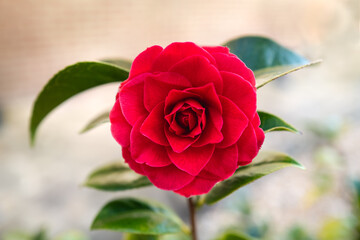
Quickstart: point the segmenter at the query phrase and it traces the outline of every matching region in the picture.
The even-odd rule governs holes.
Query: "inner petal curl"
[[[169,131],[179,136],[188,137],[194,138],[200,135],[205,126],[206,122],[206,116],[205,109],[200,103],[193,99],[187,99],[176,104],[173,108],[170,113],[168,113],[165,117],[169,125]]]

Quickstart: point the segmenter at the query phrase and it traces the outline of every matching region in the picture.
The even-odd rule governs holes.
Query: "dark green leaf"
[[[103,59],[100,61],[108,63],[113,64],[122,68],[128,71],[130,71],[130,70],[132,63],[130,60],[122,59],[112,58],[108,58],[110,59]]]
[[[88,178],[85,183],[86,186],[94,188],[101,190],[112,191],[120,191],[137,188],[148,186],[152,185],[152,184],[147,177],[137,174],[126,165],[121,162],[122,161],[118,161],[106,165],[99,168],[92,172]]]
[[[204,195],[203,202],[207,204],[212,204],[224,198],[229,195],[236,190],[264,176],[288,166],[293,166],[301,168],[305,168],[302,165],[287,155],[282,153],[274,152],[261,152],[253,161],[251,164],[238,168],[234,175],[228,179],[218,183],[214,187],[208,194]]]
[[[258,89],[275,80],[290,73],[294,72],[298,70],[318,64],[322,62],[322,60],[318,60],[313,62],[302,65],[296,66],[292,65],[284,66],[280,66],[263,69],[254,72],[256,80],[256,88]]]
[[[308,62],[305,58],[286,48],[280,45],[272,40],[268,38],[257,36],[248,36],[242,37],[229,41],[223,45],[228,46],[231,52],[239,57],[251,70],[255,71],[261,69],[279,66],[294,65],[298,65],[296,66],[307,64]]]
[[[104,123],[110,122],[109,121],[109,116],[110,112],[108,111],[99,115],[93,119],[82,129],[80,133],[84,133]]]
[[[265,133],[273,131],[282,131],[299,132],[294,127],[287,123],[285,121],[278,117],[269,113],[258,111],[258,114],[260,118],[261,123],[260,128],[262,128]]]
[[[104,206],[98,214],[92,224],[91,229],[102,229],[139,234],[147,234],[152,235],[172,233],[177,233],[181,231],[189,232],[187,228],[182,222],[172,211],[157,203],[142,200],[134,198],[123,198],[112,201]]]
[[[88,89],[107,83],[123,81],[128,78],[128,71],[109,64],[97,62],[81,62],[67,67],[56,74],[46,85],[37,98],[34,104],[31,118],[30,129],[31,142],[34,143],[36,131],[39,125],[48,114],[59,105],[71,97]]]

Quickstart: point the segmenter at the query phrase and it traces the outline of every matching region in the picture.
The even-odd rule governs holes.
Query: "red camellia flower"
[[[114,106],[110,114],[111,128],[112,135],[122,147],[124,159],[135,172],[146,176],[156,186],[161,189],[170,190],[187,197],[207,193],[216,183],[232,176],[239,165],[248,165],[257,154],[264,140],[264,132],[259,128],[260,122],[256,109],[256,94],[254,74],[246,65],[225,47],[200,47],[191,42],[179,43],[175,42],[164,49],[159,46],[154,46],[147,49],[135,58],[130,71],[129,78],[121,84]]]

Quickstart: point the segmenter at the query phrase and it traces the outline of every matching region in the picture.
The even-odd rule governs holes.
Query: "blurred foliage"
[[[353,235],[352,232],[351,227],[348,221],[343,219],[329,218],[324,222],[322,227],[318,233],[318,238],[316,239],[323,240],[327,240],[352,239]]]
[[[25,231],[16,230],[8,232],[3,235],[1,239],[4,240],[89,240],[84,234],[78,231],[70,231],[62,233],[52,238],[49,237],[45,229],[42,228],[34,233],[25,232]]]
[[[286,235],[287,236],[283,239],[286,240],[314,240],[314,239],[303,227],[299,226],[293,226]]]

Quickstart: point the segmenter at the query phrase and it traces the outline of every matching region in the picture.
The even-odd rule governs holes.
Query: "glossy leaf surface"
[[[303,65],[309,62],[303,57],[287,48],[284,47],[279,44],[268,38],[263,37],[259,36],[245,36],[227,42],[223,45],[229,47],[230,51],[231,52],[239,57],[250,69],[254,71],[262,69],[274,67],[278,66],[295,65]]]
[[[128,71],[130,71],[131,65],[132,65],[132,61],[126,59],[114,58],[109,58],[107,59],[103,59],[100,61],[112,64],[120,67]]]
[[[97,62],[80,62],[67,67],[59,72],[51,79],[49,81],[38,96],[34,104],[30,124],[30,130],[31,142],[34,143],[36,132],[39,125],[49,113],[66,100],[84,91],[94,87],[113,82],[118,82],[127,79],[128,75],[128,71],[115,66],[115,65]]]
[[[99,168],[90,174],[84,185],[93,188],[101,190],[110,191],[120,191],[149,186],[153,185],[152,184],[147,177],[137,174],[126,165],[120,161],[118,161],[106,165]]]
[[[256,79],[256,88],[258,89],[275,80],[290,73],[297,71],[301,69],[309,67],[318,64],[322,62],[322,60],[318,60],[313,62],[302,65],[297,66],[292,65],[280,66],[262,69],[254,72]]]
[[[105,123],[109,122],[109,116],[110,112],[108,111],[105,112],[99,115],[93,119],[82,129],[80,133],[84,133],[90,130],[91,130],[96,127]]]
[[[181,233],[172,234],[156,235],[131,234],[127,234],[125,238],[125,240],[192,240],[190,236],[187,234],[181,232]]]
[[[295,128],[280,118],[272,114],[261,111],[258,111],[258,114],[260,118],[261,123],[260,128],[262,128],[265,133],[273,131],[282,131],[299,132]]]
[[[122,198],[110,202],[104,206],[98,214],[93,222],[91,229],[101,229],[132,233],[141,234],[148,234],[152,235],[172,233],[178,233],[186,228],[182,222],[172,211],[157,203],[134,198]]]
[[[253,160],[253,163],[245,166],[239,167],[233,176],[215,185],[213,189],[207,194],[203,196],[205,198],[199,201],[208,204],[212,204],[224,198],[229,195],[233,192],[242,187],[262,177],[281,169],[289,166],[293,166],[301,168],[305,168],[302,165],[287,155],[283,153],[273,152],[260,152],[258,156]]]

